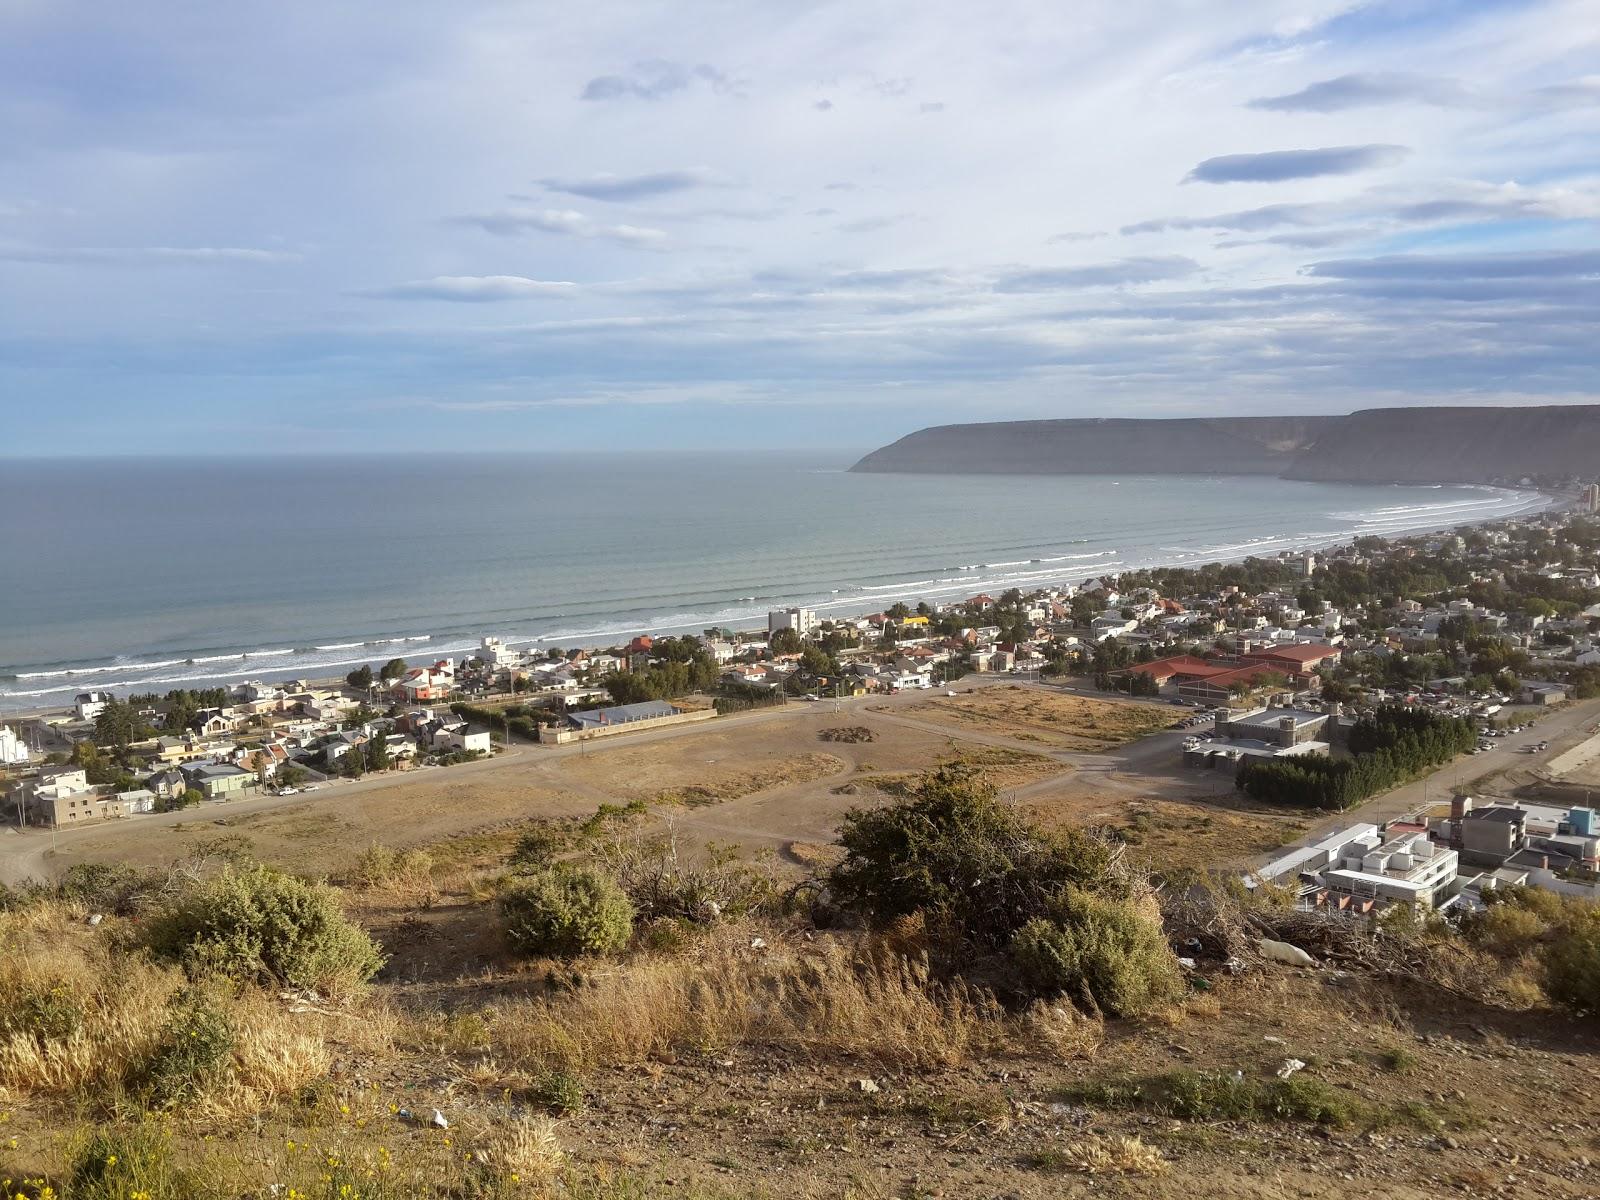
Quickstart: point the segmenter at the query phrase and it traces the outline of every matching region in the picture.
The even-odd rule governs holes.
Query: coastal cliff
[[[1394,483],[1487,483],[1537,477],[1590,477],[1600,470],[1600,405],[1521,408],[1409,408],[1364,410],[1344,416],[1150,419],[1072,419],[944,425],[920,430],[865,456],[850,469],[857,472],[951,474],[1250,474],[1329,482]]]

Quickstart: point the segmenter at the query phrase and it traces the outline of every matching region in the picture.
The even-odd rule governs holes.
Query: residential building
[[[258,787],[257,777],[252,773],[230,764],[220,763],[191,763],[180,768],[191,787],[199,791],[209,800],[219,800],[235,798]]]
[[[0,725],[0,766],[20,765],[29,762],[30,752],[28,747],[9,725]]]
[[[112,693],[103,691],[89,691],[75,695],[74,708],[78,721],[93,721],[115,697]]]
[[[808,608],[793,607],[770,611],[767,618],[767,629],[769,639],[779,631],[785,629],[792,629],[803,638],[812,636],[816,631],[817,619],[814,611]]]

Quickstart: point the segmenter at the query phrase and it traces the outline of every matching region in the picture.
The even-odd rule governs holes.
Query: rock
[[[86,923],[91,927],[98,927],[103,921],[103,915],[99,913],[95,913],[88,916]]]
[[[750,948],[754,950],[761,950],[766,948],[767,944],[764,939],[757,937],[753,937],[750,942]]]
[[[1304,1061],[1291,1057],[1285,1061],[1276,1073],[1278,1078],[1282,1080],[1287,1080],[1299,1071],[1304,1069],[1307,1065]]]
[[[858,1091],[865,1095],[878,1094],[881,1090],[879,1086],[876,1082],[869,1078],[863,1078],[855,1081],[852,1086]]]
[[[1195,958],[1185,957],[1180,957],[1176,960],[1183,969],[1191,971],[1195,970],[1197,965]]]

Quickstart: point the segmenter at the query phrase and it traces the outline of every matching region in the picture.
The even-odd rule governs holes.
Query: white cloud
[[[442,276],[410,281],[371,291],[365,294],[384,298],[483,302],[572,295],[578,286],[572,282],[539,280],[513,275],[490,275],[486,276]]]
[[[478,226],[491,233],[503,236],[513,236],[530,232],[539,232],[585,238],[600,238],[637,246],[656,247],[666,240],[665,232],[657,229],[629,224],[598,222],[578,211],[546,208],[515,207],[462,217],[461,221]]]

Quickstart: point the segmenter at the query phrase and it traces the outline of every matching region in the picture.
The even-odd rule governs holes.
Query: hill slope
[[[1344,416],[1148,419],[1073,419],[945,425],[920,430],[865,456],[851,469],[860,472],[956,474],[1261,474],[1333,482],[1398,482],[1431,483],[1512,481],[1525,477],[1590,477],[1600,461],[1600,405],[1523,408],[1422,408],[1365,410]]]

